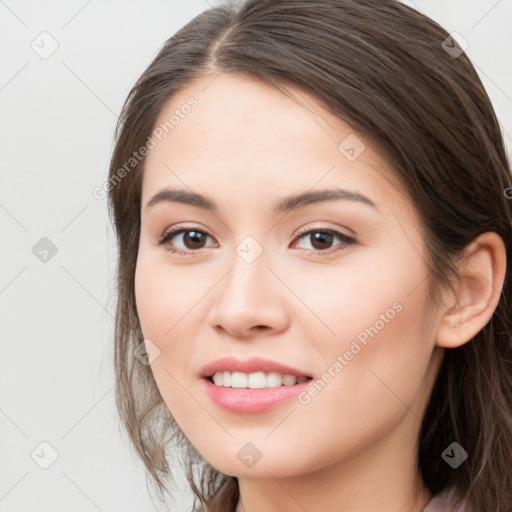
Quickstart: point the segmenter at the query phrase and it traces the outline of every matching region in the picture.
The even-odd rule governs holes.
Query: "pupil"
[[[201,243],[205,241],[200,239],[203,237],[203,233],[196,231],[188,231],[190,232],[186,232],[184,238],[187,243],[187,239],[192,242],[190,243],[191,247],[188,248],[196,248],[201,247]],[[192,236],[189,235],[192,234]]]
[[[312,242],[313,247],[317,248],[318,249],[325,249],[326,247],[321,245],[323,243],[331,244],[333,239],[333,235],[332,233],[324,232],[316,232],[313,236],[313,244]],[[316,242],[320,242],[320,247],[317,247]]]

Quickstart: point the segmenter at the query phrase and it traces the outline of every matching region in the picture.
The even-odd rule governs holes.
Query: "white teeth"
[[[297,379],[295,376],[291,375],[284,375],[283,380],[283,385],[295,385],[297,381]]]
[[[253,389],[278,387],[282,385],[286,386],[290,386],[307,381],[308,377],[302,376],[297,378],[296,376],[288,374],[283,375],[277,372],[271,372],[266,374],[261,371],[249,374],[241,372],[233,372],[226,371],[222,372],[216,372],[213,376],[213,381],[216,386],[239,388],[246,388]]]
[[[257,372],[249,374],[248,379],[248,387],[252,389],[261,388],[267,387],[266,386],[266,377],[264,372]]]
[[[276,372],[270,372],[270,373],[266,375],[266,387],[278,387],[282,385],[282,376],[280,373]]]
[[[244,373],[240,372],[233,372],[231,375],[231,387],[236,388],[247,388],[248,382],[248,375]],[[225,373],[224,371],[224,379],[225,377],[226,371]]]

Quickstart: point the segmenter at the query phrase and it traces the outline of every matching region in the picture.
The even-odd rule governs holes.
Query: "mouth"
[[[204,384],[206,393],[215,404],[231,412],[246,413],[257,413],[266,411],[294,397],[308,386],[313,377],[300,370],[271,361],[255,357],[245,361],[241,361],[232,357],[228,357],[217,360],[203,368],[201,379]]]

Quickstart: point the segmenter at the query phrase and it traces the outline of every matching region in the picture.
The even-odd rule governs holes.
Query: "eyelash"
[[[348,249],[348,246],[357,243],[355,239],[344,234],[336,230],[328,228],[315,228],[301,231],[295,235],[293,242],[297,241],[303,236],[318,232],[331,234],[343,243],[339,245],[325,250],[303,249],[306,251],[319,255],[331,253],[342,252]],[[162,235],[157,238],[157,245],[162,246],[167,244],[177,235],[185,232],[194,231],[212,237],[205,231],[191,227],[175,227],[170,229]],[[183,251],[179,249],[169,248],[168,249],[171,253],[188,256],[198,252],[198,250],[193,250]]]

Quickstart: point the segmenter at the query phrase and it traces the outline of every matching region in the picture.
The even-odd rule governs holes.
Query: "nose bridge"
[[[226,278],[222,293],[222,298],[234,311],[243,307],[259,307],[263,302],[264,296],[268,294],[268,278],[270,273],[267,267],[267,256],[262,254],[253,261],[247,260],[242,256],[237,253],[233,259],[231,270]]]
[[[263,326],[274,329],[282,329],[287,322],[287,314],[283,302],[282,289],[280,289],[278,281],[267,267],[268,260],[264,251],[254,259],[246,257],[250,250],[245,253],[239,247],[232,260],[230,270],[223,280],[223,284],[217,288],[217,293],[210,314],[210,324],[214,327],[222,326],[226,330],[234,334],[240,335],[254,327],[259,327]],[[242,249],[248,247],[241,243]]]

